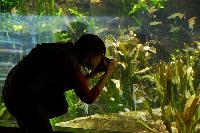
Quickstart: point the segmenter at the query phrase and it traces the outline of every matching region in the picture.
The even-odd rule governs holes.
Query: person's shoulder
[[[37,43],[36,48],[38,47],[39,48],[58,48],[63,44],[65,43],[40,43],[42,44],[38,44]]]
[[[70,54],[66,55],[64,60],[65,68],[70,70],[71,72],[80,71],[81,67],[81,66],[78,62],[75,55],[73,54]]]
[[[37,44],[30,52],[30,53],[41,52],[44,54],[45,53],[53,52],[55,53],[66,54],[70,53],[71,49],[68,45],[67,47],[67,43],[40,43],[42,44]]]

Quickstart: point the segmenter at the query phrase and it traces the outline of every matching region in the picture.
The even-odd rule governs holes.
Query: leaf
[[[184,122],[187,124],[191,122],[191,120],[195,114],[196,111],[200,103],[200,97],[199,96],[197,97],[194,95],[193,94],[187,102],[186,102],[183,114]]]
[[[151,49],[150,48],[149,46],[144,46],[143,49],[147,51]]]
[[[193,69],[190,65],[190,67],[188,67],[186,71],[188,73],[186,74],[190,74],[193,73]]]
[[[152,26],[154,26],[162,24],[162,22],[155,21],[148,23]]]
[[[118,53],[123,56],[125,54],[120,51],[115,51]]]
[[[122,104],[118,104],[119,107],[122,107],[124,105]]]
[[[176,123],[176,128],[178,129],[178,133],[182,133],[182,131],[186,131],[185,123],[184,122],[182,118],[180,113],[178,112],[175,113]]]
[[[148,8],[148,12],[151,14],[152,14],[156,11],[158,10],[154,7],[156,6],[151,6],[153,7]]]
[[[60,8],[58,14],[57,12],[57,16],[61,16],[63,11],[62,12],[62,8]]]
[[[138,11],[143,8],[143,9],[147,9],[147,3],[146,5],[147,1],[145,0],[138,0],[140,1],[135,4],[134,5],[134,6],[131,11],[130,13],[129,11],[129,15],[132,14],[136,13]]]
[[[173,19],[177,17],[180,17],[178,18],[183,19],[185,15],[181,13],[175,13],[171,15],[167,18],[169,19]]]
[[[70,13],[76,16],[83,17],[83,14],[82,14],[75,10],[71,8],[69,8],[67,9],[71,12]]]
[[[138,103],[142,103],[146,100],[145,99],[144,97],[138,97],[140,98],[135,101]]]
[[[122,96],[123,94],[123,92],[120,88],[119,90],[119,95]]]
[[[198,118],[192,125],[192,129],[195,129],[196,127],[200,122],[200,118]],[[200,133],[200,129],[197,129],[199,130],[194,133]]]
[[[155,40],[154,40],[150,40],[146,43],[153,44],[158,44],[160,42]]]
[[[179,31],[181,27],[171,27],[170,31],[168,32],[175,32]]]
[[[98,29],[94,32],[97,34],[99,34],[103,32],[109,30],[106,28],[102,28]]]
[[[108,35],[105,41],[106,46],[111,46],[116,45],[112,43],[115,43],[116,41],[116,40],[114,36],[110,35]]]
[[[189,29],[193,30],[193,26],[195,25],[196,21],[195,21],[197,17],[193,17],[188,20],[189,25]]]
[[[4,103],[0,104],[0,117],[1,119],[4,113],[5,113],[6,109],[5,105],[3,104]]]
[[[118,62],[118,64],[120,64],[125,70],[126,68],[126,64],[123,62]]]
[[[191,96],[191,95],[189,91],[187,90],[185,90],[185,96],[188,100]]]
[[[110,99],[111,101],[115,101],[115,98],[111,97]]]
[[[151,75],[145,75],[140,78],[143,80],[148,80],[154,82],[154,77]]]
[[[17,12],[16,6],[11,9],[11,14],[15,15]]]
[[[145,68],[137,72],[133,72],[135,73],[139,73],[138,74],[144,73],[149,70],[151,69],[148,67]]]
[[[111,80],[114,84],[115,82],[116,88],[118,88],[119,90],[120,86],[120,80],[112,79]]]
[[[108,92],[107,87],[104,86],[103,91]]]
[[[171,105],[167,105],[165,111],[165,116],[166,120],[171,121],[172,121],[172,109]]]
[[[150,52],[156,53],[156,49],[148,46],[144,46],[143,49],[147,51],[152,51]]]
[[[137,49],[139,49],[144,46],[142,44],[138,44],[136,45]]]
[[[19,31],[23,29],[21,28],[24,26],[20,25],[13,25],[13,27],[15,31]]]
[[[127,112],[129,112],[131,111],[127,108],[125,108],[123,109]]]
[[[169,106],[166,106],[164,112],[163,116],[165,116],[161,119],[164,121],[164,125],[166,126],[166,130],[170,133],[172,133],[172,129],[171,128],[172,124],[171,120],[172,122],[172,111],[171,107],[172,109],[171,105],[167,105]]]
[[[91,0],[92,5],[93,4],[98,3],[100,3],[100,0]]]

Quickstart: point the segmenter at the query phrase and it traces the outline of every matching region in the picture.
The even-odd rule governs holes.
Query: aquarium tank
[[[116,132],[139,133],[143,132],[164,133],[200,133],[200,28],[200,0],[1,0],[0,3],[0,133],[1,128],[11,130],[19,130],[14,116],[12,116],[6,108],[2,99],[2,88],[8,73],[14,66],[38,44],[74,41],[82,35],[86,33],[91,33],[99,36],[105,42],[107,51],[106,56],[119,62],[112,75],[109,79],[97,100],[91,104],[87,104],[83,102],[78,98],[73,90],[65,92],[65,96],[69,106],[66,114],[49,120],[55,131],[69,132],[73,132],[77,133],[82,132],[93,133]],[[92,86],[99,80],[98,76],[89,81],[89,85]]]

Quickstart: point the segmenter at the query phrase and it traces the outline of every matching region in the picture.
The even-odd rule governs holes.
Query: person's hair
[[[91,34],[85,34],[81,36],[74,44],[75,49],[77,53],[80,57],[80,58],[84,59],[85,58],[89,55],[91,54],[94,55],[101,55],[105,54],[106,50],[105,44],[104,43],[97,35]]]

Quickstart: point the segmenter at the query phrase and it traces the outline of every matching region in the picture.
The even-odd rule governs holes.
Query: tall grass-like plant
[[[161,118],[163,121],[166,128],[169,133],[172,133],[172,126],[175,121],[176,127],[179,133],[195,133],[197,129],[197,125],[200,121],[200,114],[199,110],[200,100],[199,92],[195,88],[194,84],[196,79],[194,77],[197,72],[195,66],[198,66],[198,62],[197,58],[198,58],[199,49],[192,48],[187,48],[180,52],[179,50],[177,55],[172,55],[172,61],[169,63],[161,62],[154,66],[154,71],[152,75],[154,80],[157,93],[158,91],[159,102],[161,109],[162,114]]]

